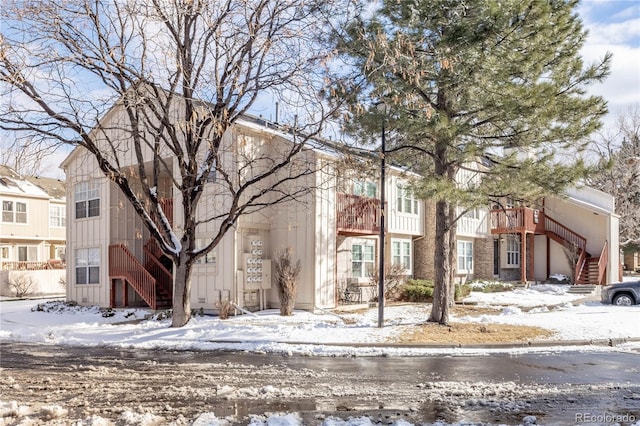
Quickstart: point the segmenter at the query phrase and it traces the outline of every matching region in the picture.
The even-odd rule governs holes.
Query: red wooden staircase
[[[171,274],[162,264],[158,258],[152,255],[150,250],[145,246],[145,253],[149,251],[148,256],[147,267],[141,264],[139,260],[129,250],[124,244],[117,244],[109,246],[109,274],[112,285],[111,290],[111,306],[115,308],[115,282],[119,280],[123,283],[123,305],[127,307],[127,284],[154,310],[171,307],[172,289],[173,278]]]
[[[587,239],[553,219],[545,215],[545,235],[566,247],[572,247],[577,251],[578,257],[575,272],[575,284],[581,284],[600,285],[604,284],[605,274],[608,261],[608,245],[606,241],[600,256],[595,257],[586,251]]]
[[[608,245],[605,241],[602,251],[598,257],[593,256],[587,252],[587,239],[546,215],[544,211],[527,208],[513,208],[509,209],[496,209],[491,212],[492,234],[517,233],[522,235],[531,234],[545,235],[550,239],[565,247],[569,247],[575,250],[577,255],[577,260],[575,268],[575,284],[584,284],[601,285],[606,284],[605,274],[608,265]]]

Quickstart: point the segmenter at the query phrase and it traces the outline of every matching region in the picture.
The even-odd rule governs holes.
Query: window
[[[76,219],[98,216],[100,208],[99,189],[99,182],[95,181],[88,182],[81,182],[75,185],[75,203]]]
[[[473,271],[473,243],[470,241],[457,241],[457,255],[458,261],[457,268],[458,272],[468,272],[468,273]]]
[[[513,235],[509,235],[506,240],[507,244],[507,265],[515,266],[519,266],[520,254],[520,249],[519,238]]]
[[[206,183],[213,183],[216,181],[217,175],[217,161],[214,160],[210,169],[205,178]]]
[[[65,260],[66,262],[66,246],[57,246],[55,249],[55,258],[58,259],[59,259],[64,262]]]
[[[374,244],[354,244],[352,247],[352,277],[357,278],[370,277],[374,269],[375,249]]]
[[[411,271],[411,240],[392,240],[392,265],[400,265],[403,269],[407,271]]]
[[[413,195],[409,189],[409,188],[401,184],[396,185],[397,193],[397,208],[399,212],[414,214],[418,214],[418,200],[414,199]]]
[[[377,196],[377,187],[375,183],[370,181],[363,181],[358,180],[354,181],[353,194],[359,196],[364,196],[374,198]]]
[[[2,246],[1,248],[0,246],[0,259],[4,260],[8,260],[10,257],[10,247],[6,246]]]
[[[18,254],[18,261],[25,262],[33,262],[38,261],[38,246],[17,246]]]
[[[50,213],[49,211],[50,225],[52,227],[66,227],[66,210],[65,206],[54,205],[50,205]]]
[[[7,201],[5,200],[2,204],[2,222],[11,223],[18,223],[27,224],[27,207],[26,203],[22,202]]]
[[[199,259],[194,263],[199,264],[215,264],[216,262],[215,250],[211,250],[211,251]],[[195,243],[196,246],[196,250],[200,249],[206,246],[210,241],[210,239],[198,238]]]
[[[84,249],[76,249],[75,255],[76,284],[80,285],[83,284],[99,284],[100,254],[100,248],[86,248]]]
[[[480,212],[478,208],[472,208],[465,212],[464,216],[470,219],[480,219]]]

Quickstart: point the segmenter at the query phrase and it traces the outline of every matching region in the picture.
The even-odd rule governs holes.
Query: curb
[[[508,342],[502,343],[472,344],[417,344],[395,343],[365,343],[361,342],[347,343],[334,342],[332,343],[327,343],[296,341],[270,341],[266,340],[262,341],[224,340],[208,340],[209,343],[228,344],[269,343],[277,343],[291,345],[301,345],[339,347],[372,348],[388,348],[411,349],[500,349],[525,348],[529,347],[534,348],[539,348],[559,346],[602,346],[613,347],[628,343],[640,342],[640,338],[610,338],[608,339],[582,340],[547,341]]]

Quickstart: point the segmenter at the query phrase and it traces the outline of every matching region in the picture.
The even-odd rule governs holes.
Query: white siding
[[[398,185],[408,185],[407,181],[397,176],[391,176],[388,180],[385,197],[387,205],[386,215],[386,230],[391,233],[403,234],[417,236],[422,235],[423,231],[423,224],[424,206],[422,201],[418,200],[418,214],[401,212],[397,205],[398,193]]]
[[[106,179],[101,174],[93,157],[81,151],[75,153],[67,168],[67,299],[83,305],[97,305],[108,308],[110,300],[110,287],[108,271],[108,248],[110,239],[109,218],[109,210],[104,207],[110,205],[109,185]],[[80,182],[84,182],[96,178],[100,183],[100,216],[75,219],[75,185]],[[83,248],[100,248],[100,276],[98,284],[76,285],[75,260],[76,250]]]

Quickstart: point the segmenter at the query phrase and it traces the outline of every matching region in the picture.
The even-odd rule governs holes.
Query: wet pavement
[[[15,343],[2,343],[0,347],[0,401],[13,401],[32,408],[37,414],[39,405],[57,404],[68,410],[67,419],[71,422],[91,416],[99,416],[116,422],[126,411],[150,413],[175,424],[187,424],[201,413],[214,412],[217,417],[232,416],[233,424],[248,424],[249,416],[275,412],[298,412],[304,424],[319,424],[328,416],[343,418],[366,416],[385,425],[401,418],[414,423],[437,421],[506,424],[521,424],[529,416],[534,416],[539,424],[582,424],[584,419],[604,421],[589,424],[611,424],[610,419],[640,419],[640,354],[632,352],[569,352],[520,355],[399,357],[307,357],[229,352],[191,352],[147,351],[107,348],[84,348]]]

